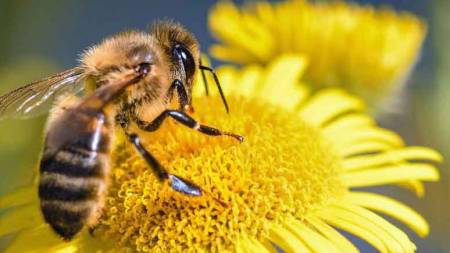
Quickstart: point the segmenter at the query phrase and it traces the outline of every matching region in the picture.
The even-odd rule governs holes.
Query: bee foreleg
[[[188,97],[186,89],[183,84],[180,80],[176,79],[173,83],[173,87],[177,90],[179,104],[180,106],[180,110],[186,111],[191,110],[192,110],[192,108],[190,104],[189,97]]]
[[[127,134],[129,140],[136,148],[141,155],[146,161],[150,166],[155,173],[159,180],[162,181],[169,180],[171,188],[179,192],[183,193],[187,195],[196,196],[202,196],[202,191],[200,187],[189,181],[173,174],[169,174],[163,166],[157,161],[155,157],[146,150],[142,145],[139,138],[136,134]]]
[[[225,132],[215,128],[198,123],[197,121],[190,116],[184,112],[175,110],[166,110],[161,114],[152,122],[148,124],[138,119],[135,119],[136,123],[142,130],[149,131],[155,131],[161,125],[165,118],[169,116],[171,117],[180,123],[186,126],[196,130],[204,134],[214,136],[223,136],[223,135],[232,137],[236,139],[241,142],[245,139],[241,136],[233,133]]]
[[[180,123],[186,126],[196,130],[204,134],[214,136],[223,136],[223,135],[232,137],[236,139],[241,142],[245,139],[241,136],[233,133],[227,132],[222,131],[216,128],[205,125],[199,123],[194,119],[190,116],[184,112],[173,110],[167,110],[162,114],[166,114],[166,115],[171,117]]]

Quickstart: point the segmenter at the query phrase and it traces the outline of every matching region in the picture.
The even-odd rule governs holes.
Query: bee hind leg
[[[201,196],[202,192],[201,188],[188,180],[178,176],[168,173],[165,169],[156,159],[156,158],[143,147],[138,136],[135,134],[127,134],[128,138],[142,156],[150,166],[160,181],[170,180],[169,181],[171,188],[177,191],[187,195],[196,196]]]

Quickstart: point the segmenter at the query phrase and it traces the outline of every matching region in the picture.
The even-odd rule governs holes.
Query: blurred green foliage
[[[417,128],[416,135],[420,137],[422,143],[434,147],[442,153],[444,157],[444,163],[441,167],[441,179],[439,183],[429,185],[427,192],[427,197],[421,205],[431,226],[431,233],[429,239],[432,244],[439,245],[443,252],[450,252],[450,241],[448,240],[450,233],[450,202],[449,198],[450,194],[450,81],[450,19],[449,15],[450,11],[450,1],[446,0],[436,0],[432,2],[433,14],[430,21],[432,47],[433,49],[433,68],[429,76],[429,83],[414,93],[416,111],[414,117],[414,123]]]
[[[38,154],[41,148],[43,126],[45,119],[45,115],[25,120],[16,119],[0,120],[0,162],[1,166],[0,189],[0,194],[11,191],[16,187],[30,182],[32,174],[35,170]],[[4,93],[28,82],[39,79],[55,71],[55,67],[47,60],[36,58],[25,59],[18,60],[14,63],[0,67],[0,95]]]
[[[54,40],[54,29],[57,25],[53,20],[46,18],[34,18],[31,23],[29,17],[32,12],[42,12],[42,10],[57,12],[61,10],[64,4],[56,0],[46,1],[31,1],[27,2],[8,0],[1,0],[0,6],[0,95],[22,85],[45,77],[59,70],[52,61],[33,49],[37,42],[28,40],[25,48],[20,43],[24,38],[33,37],[37,35],[49,35],[49,41]],[[43,126],[45,121],[45,115],[39,117],[25,120],[11,119],[0,121],[0,166],[1,170],[0,181],[0,194],[11,191],[18,186],[29,183],[35,170],[36,165],[41,147]],[[48,27],[47,30],[37,29],[40,27]]]

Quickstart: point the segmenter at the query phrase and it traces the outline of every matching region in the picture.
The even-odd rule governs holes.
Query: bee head
[[[157,55],[154,50],[155,41],[152,37],[145,33],[133,31],[129,31],[120,33],[105,40],[101,43],[88,49],[82,54],[81,62],[87,71],[87,75],[100,78],[101,79],[129,69],[133,69],[143,64],[153,65],[159,61]]]
[[[199,58],[200,56],[198,43],[193,34],[188,31],[180,24],[172,21],[160,21],[153,24],[151,34],[158,40],[166,55],[171,62],[171,67],[172,79],[179,79],[185,86],[189,94],[191,92],[194,76],[199,64]]]

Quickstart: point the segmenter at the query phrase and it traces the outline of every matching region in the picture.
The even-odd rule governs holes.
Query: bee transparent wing
[[[0,120],[6,118],[27,118],[37,116],[48,111],[52,104],[54,98],[67,92],[76,93],[83,91],[83,86],[81,81],[83,78],[83,69],[79,67],[76,67],[39,81],[28,84],[10,92],[4,95],[0,96]]]

